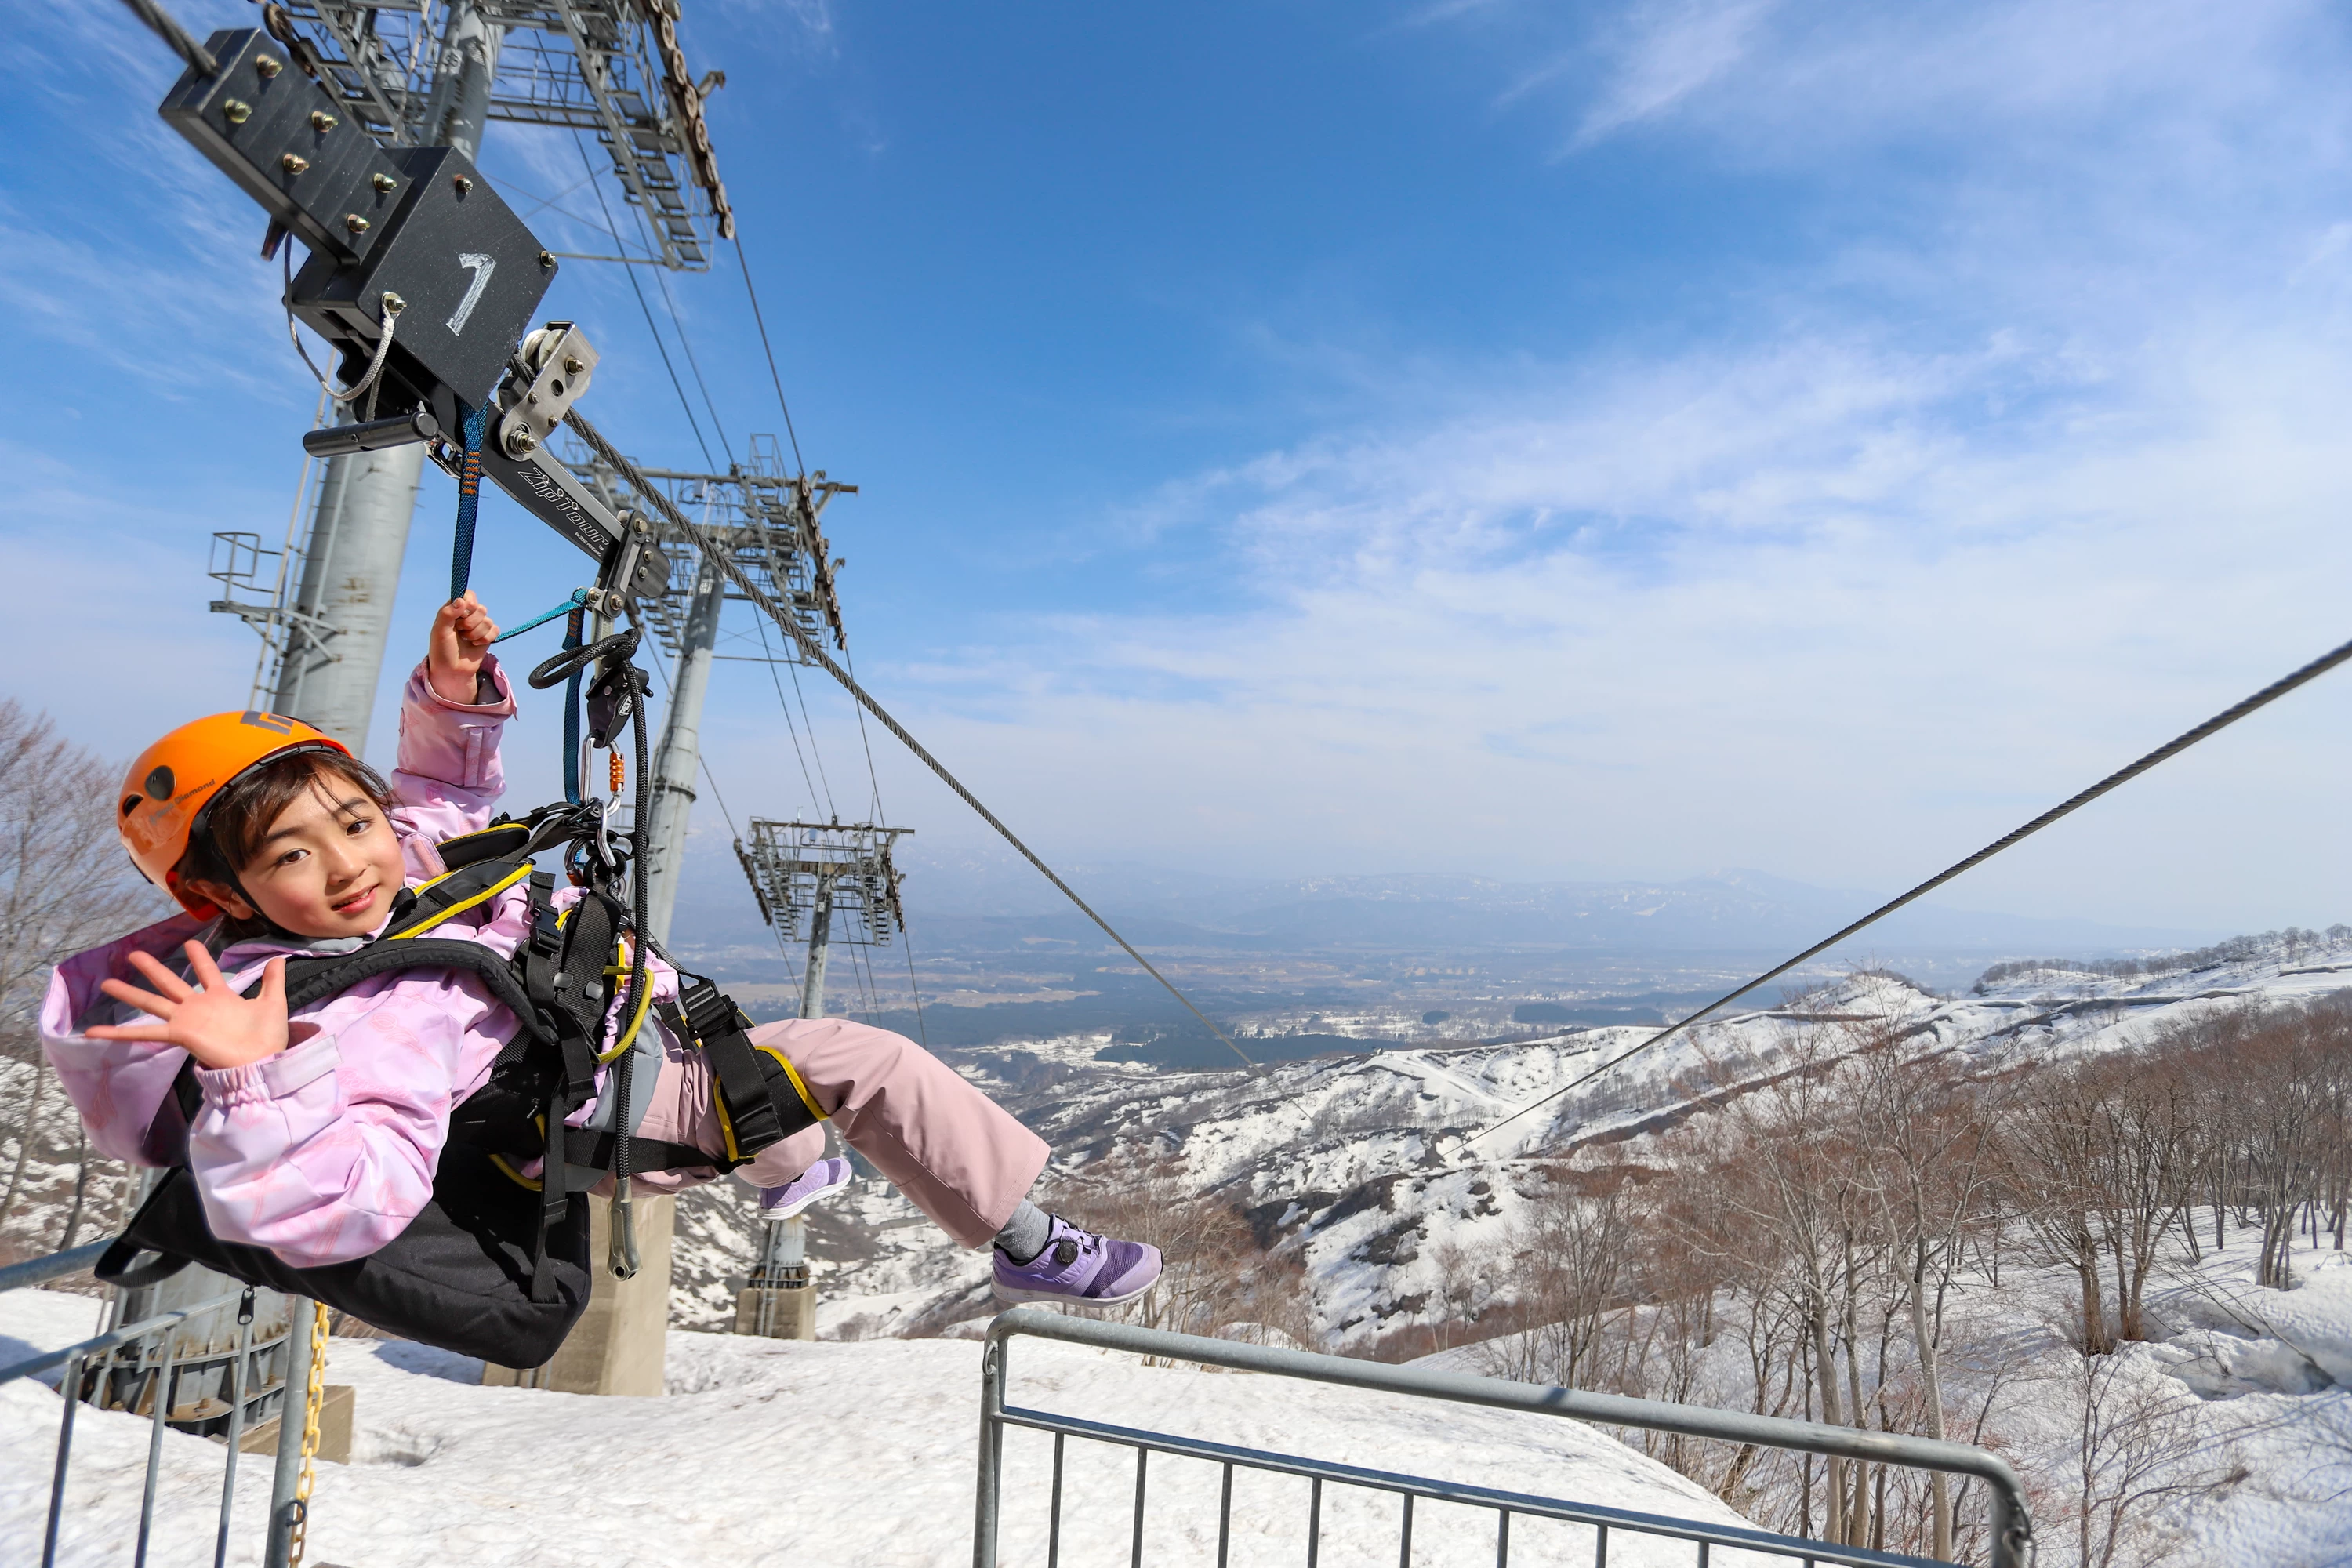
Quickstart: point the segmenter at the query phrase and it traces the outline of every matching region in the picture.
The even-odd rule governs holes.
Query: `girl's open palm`
[[[249,1001],[230,985],[201,942],[185,943],[194,984],[178,977],[150,953],[133,952],[129,961],[153,989],[146,991],[121,980],[107,979],[100,987],[107,995],[149,1015],[155,1021],[89,1028],[86,1033],[92,1038],[173,1045],[188,1051],[202,1067],[214,1069],[239,1067],[271,1057],[287,1048],[289,1034],[282,956],[268,962],[259,993]]]

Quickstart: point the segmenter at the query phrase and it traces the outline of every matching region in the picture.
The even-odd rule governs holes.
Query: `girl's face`
[[[271,825],[253,858],[237,872],[244,892],[200,881],[191,885],[234,918],[247,921],[257,913],[283,930],[314,939],[372,935],[390,916],[392,900],[404,886],[404,867],[396,835],[379,805],[357,786],[331,773],[320,773]]]

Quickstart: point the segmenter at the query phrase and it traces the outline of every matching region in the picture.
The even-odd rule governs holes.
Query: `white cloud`
[[[1665,113],[1686,98],[1733,70],[1747,52],[1758,26],[1772,7],[1773,0],[1642,0],[1624,17],[1605,84],[1578,127],[1573,145],[1589,145],[1623,127]]]
[[[1753,359],[1621,366],[1429,433],[1278,454],[1224,481],[1245,611],[1136,621],[1064,621],[1050,637],[944,668],[882,671],[884,689],[931,687],[920,728],[988,794],[1005,794],[1071,852],[1313,868],[1408,866],[1523,875],[1688,872],[1743,862],[1827,881],[1889,885],[1923,875],[2347,635],[2336,589],[2352,558],[2333,519],[2352,468],[2332,429],[2352,397],[2336,344],[2176,342],[2122,369],[2130,386],[2182,386],[2179,396],[2115,401],[1987,437],[1948,419],[1949,407],[2039,367],[2003,354],[1919,363],[1848,344],[1797,343]],[[2314,857],[2351,846],[2326,810],[2326,773],[2352,758],[2335,731],[2352,697],[2317,691],[2228,741],[2079,841],[2108,854],[2107,832],[2164,825],[2171,845],[2221,810],[2262,816],[2201,871],[2162,855],[2103,868],[2116,893],[2083,892],[2086,864],[2060,853],[2023,866],[2011,890],[2118,917],[2207,921],[2248,854],[2273,858],[2248,888],[2325,903]]]
[[[1220,602],[1197,613],[1015,628],[1005,645],[874,671],[884,689],[925,695],[919,729],[1065,852],[1300,870],[1454,868],[1503,875],[1668,874],[1746,863],[1819,881],[1895,888],[1918,879],[2343,638],[2352,381],[2352,250],[2343,240],[2342,24],[2307,5],[2134,8],[2065,4],[1916,10],[1634,8],[1614,28],[1603,86],[1558,71],[1558,94],[1593,132],[1674,126],[1707,172],[1811,181],[1823,216],[1805,255],[1769,266],[1726,257],[1713,276],[1745,306],[1694,346],[1666,321],[1572,364],[1423,364],[1420,402],[1165,488],[1127,514],[1137,538],[1203,531],[1222,542]],[[2352,682],[2297,695],[1970,879],[1964,902],[2137,921],[2314,924],[2352,914],[2338,872],[2352,842],[2333,781],[2351,762]],[[1496,33],[1494,6],[1463,19]]]

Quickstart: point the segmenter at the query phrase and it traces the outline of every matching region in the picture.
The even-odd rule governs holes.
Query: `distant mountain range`
[[[1213,876],[1127,863],[1058,866],[1062,875],[1132,940],[1156,945],[1269,951],[1558,947],[1599,952],[1717,952],[1794,949],[1820,938],[1884,901],[1887,893],[1819,888],[1752,870],[1731,870],[1678,882],[1513,882],[1467,876],[1423,873],[1261,879]],[[908,917],[918,938],[940,946],[994,948],[1036,938],[1090,941],[1094,928],[1009,848],[934,848],[917,839],[901,847]],[[2053,955],[2195,945],[2222,934],[2216,930],[2111,925],[2077,919],[1973,911],[1925,901],[1889,918],[1868,940],[1891,947]],[[678,914],[679,940],[705,946],[769,941],[724,843],[706,835],[691,847]]]

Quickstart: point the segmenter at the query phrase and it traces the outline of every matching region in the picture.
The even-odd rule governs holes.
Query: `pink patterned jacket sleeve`
[[[295,1266],[316,1267],[367,1255],[394,1237],[426,1204],[452,1106],[478,1087],[518,1022],[467,973],[416,971],[374,979],[296,1014],[295,1043],[280,1055],[241,1068],[197,1071],[204,1102],[184,1130],[168,1091],[185,1058],[179,1048],[94,1041],[79,1031],[110,1005],[97,988],[108,974],[127,978],[133,949],[168,955],[204,928],[183,914],[58,965],[41,1012],[42,1042],[101,1152],[144,1164],[188,1161],[215,1233],[225,1240],[268,1247]],[[417,671],[404,691],[394,817],[414,881],[441,869],[432,841],[486,825],[504,782],[498,758],[499,731],[514,707],[503,675],[491,667],[499,700],[476,706],[444,702]],[[510,891],[435,933],[472,939],[507,956],[522,937],[526,899]],[[256,940],[235,943],[218,956],[225,973],[242,987],[288,945]]]

